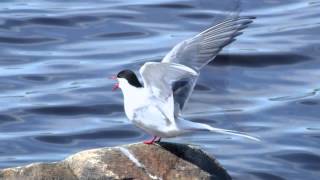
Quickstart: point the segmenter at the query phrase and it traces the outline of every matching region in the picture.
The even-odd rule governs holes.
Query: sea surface
[[[225,48],[214,61],[203,69],[195,90],[184,113],[186,118],[193,121],[206,123],[217,127],[243,131],[260,138],[262,142],[256,142],[242,138],[205,132],[164,140],[197,145],[216,157],[232,176],[236,180],[250,179],[259,180],[320,180],[320,26],[320,0],[228,0],[224,1],[202,0],[137,0],[133,1],[117,0],[66,1],[58,0],[1,0],[0,5],[0,168],[19,166],[34,162],[42,161],[49,162],[61,160],[73,153],[87,149],[139,142],[151,137],[127,122],[124,112],[122,95],[120,91],[111,91],[114,81],[107,78],[128,67],[138,72],[139,67],[146,61],[159,61],[177,43],[196,34],[227,17],[234,16],[256,16],[254,23],[233,43]]]

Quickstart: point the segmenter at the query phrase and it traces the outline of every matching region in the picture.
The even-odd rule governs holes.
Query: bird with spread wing
[[[140,74],[144,83],[142,85],[134,72],[130,70],[122,70],[113,78],[118,81],[113,88],[113,90],[120,88],[123,94],[125,114],[130,121],[138,127],[153,136],[153,139],[143,143],[147,144],[151,144],[163,138],[175,137],[187,133],[202,130],[207,130],[213,132],[239,136],[259,141],[260,140],[242,132],[218,128],[205,124],[186,120],[182,115],[182,111],[192,93],[202,68],[215,58],[221,49],[235,40],[235,37],[241,34],[241,30],[247,27],[255,17],[233,17],[225,20],[211,27],[191,38],[183,41],[179,43],[165,56],[161,62],[146,62],[140,69]]]

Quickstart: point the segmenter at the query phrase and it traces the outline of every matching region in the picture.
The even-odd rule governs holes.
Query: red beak
[[[114,76],[109,77],[109,79],[116,80],[117,80],[117,77],[113,75]]]
[[[113,87],[112,86],[112,91],[114,91],[118,89],[119,87],[119,83],[115,83]],[[108,79],[117,80],[117,77],[116,76],[112,76],[110,77],[108,77],[110,78]]]
[[[115,83],[112,89],[112,91],[114,91],[118,89],[119,87],[119,83]]]

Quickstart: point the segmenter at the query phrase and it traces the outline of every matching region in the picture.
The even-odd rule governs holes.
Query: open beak
[[[109,77],[109,79],[116,80],[117,80],[117,77],[113,75],[114,76]]]
[[[118,89],[119,89],[119,83],[115,83],[112,89],[112,91],[114,91]]]
[[[113,87],[112,86],[112,91],[116,91],[115,90],[119,89],[119,83],[115,83]],[[112,76],[108,79],[117,80],[117,77],[116,76]]]

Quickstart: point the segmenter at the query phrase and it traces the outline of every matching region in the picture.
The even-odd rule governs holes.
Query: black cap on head
[[[139,87],[143,87],[141,83],[139,81],[137,77],[133,71],[129,70],[124,70],[120,71],[117,75],[117,78],[122,78],[127,79],[128,83],[132,85],[132,86]]]

